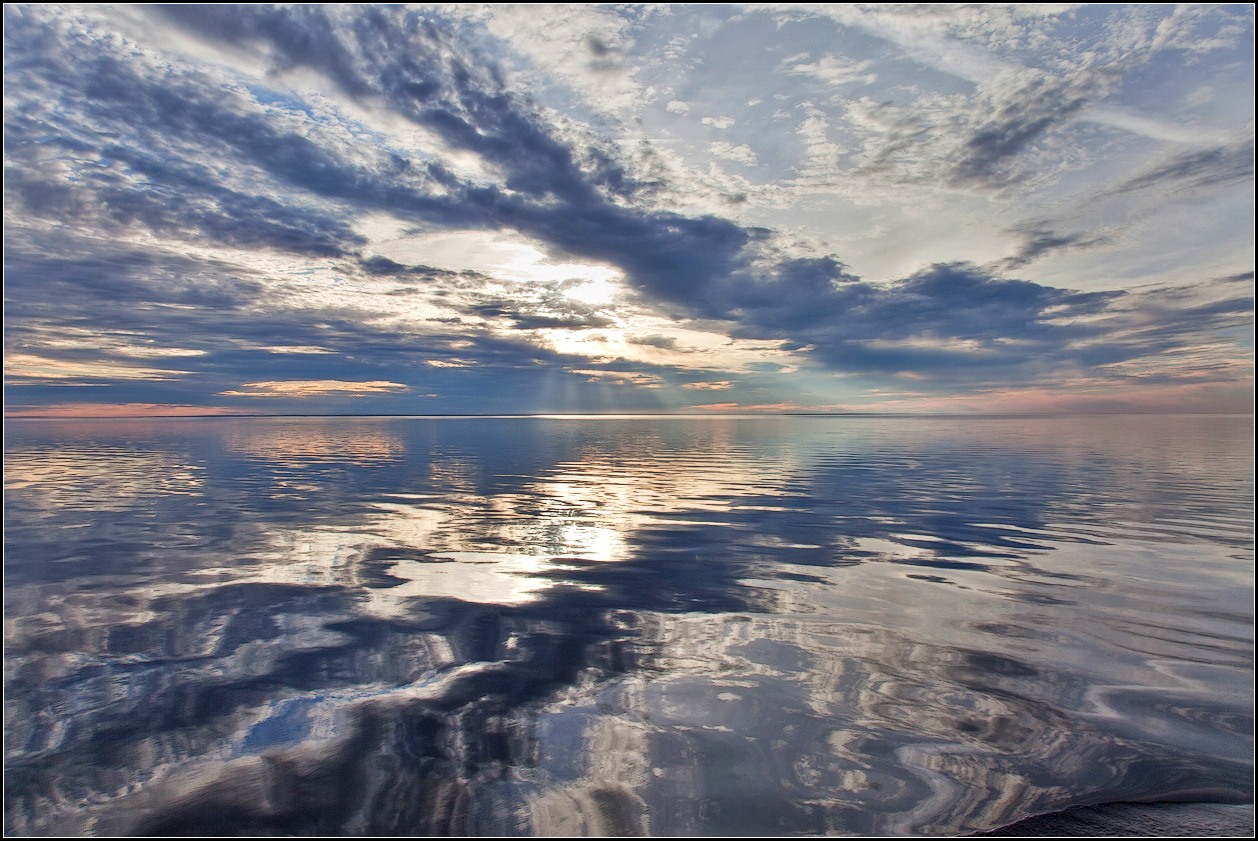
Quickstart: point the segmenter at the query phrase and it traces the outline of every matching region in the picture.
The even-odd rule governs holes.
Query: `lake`
[[[5,475],[5,832],[23,834],[263,834],[612,835],[957,834],[1077,804],[1159,798],[1249,803],[1253,789],[1254,426],[1252,416],[850,417],[223,418],[7,421]]]

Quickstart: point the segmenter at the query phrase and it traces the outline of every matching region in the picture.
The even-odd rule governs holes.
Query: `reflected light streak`
[[[4,486],[6,492],[20,491],[27,503],[52,511],[79,504],[85,498],[93,498],[92,511],[123,511],[141,501],[166,495],[195,495],[203,492],[205,485],[205,470],[203,466],[179,459],[167,452],[98,447],[82,450],[66,447],[55,450],[9,450],[5,455]]]
[[[270,529],[265,564],[248,572],[248,580],[276,583],[331,584],[360,587],[367,600],[362,609],[376,616],[400,616],[414,610],[416,598],[450,598],[479,603],[522,605],[557,587],[575,585],[562,574],[574,562],[620,563],[635,556],[634,534],[656,526],[673,512],[728,511],[740,496],[778,494],[762,480],[763,460],[728,451],[719,428],[712,445],[727,450],[720,466],[696,452],[678,458],[656,448],[592,453],[579,461],[561,463],[516,491],[497,493],[476,492],[470,464],[447,458],[430,464],[431,494],[396,494],[373,503],[365,519],[334,529]],[[392,457],[399,443],[387,440],[372,443],[365,430],[353,430],[353,437],[296,435],[294,430],[278,429],[269,437],[246,436],[243,442],[229,437],[228,447],[280,463],[344,461],[347,453],[363,462]],[[387,565],[387,575],[403,583],[381,588],[363,580],[363,558],[380,551],[408,555]],[[783,462],[779,475],[789,476],[794,468]]]
[[[296,420],[283,422],[268,419],[243,425],[234,424],[226,430],[224,445],[230,451],[253,458],[293,467],[301,467],[311,463],[344,463],[374,466],[397,461],[405,455],[405,446],[401,439],[387,427],[380,424],[350,420],[334,424]]]

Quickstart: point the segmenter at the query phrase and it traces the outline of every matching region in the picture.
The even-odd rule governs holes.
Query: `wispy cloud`
[[[877,80],[877,73],[868,72],[873,63],[871,60],[858,61],[839,56],[827,54],[822,56],[814,62],[788,60],[781,66],[792,74],[811,77],[832,87],[855,84],[867,84]]]
[[[180,377],[190,372],[180,370],[156,368],[132,364],[105,361],[97,359],[59,359],[24,353],[5,354],[5,375],[7,380],[21,382],[72,381],[76,382],[134,380],[163,380]]]
[[[571,369],[571,373],[581,376],[586,377],[589,382],[653,389],[661,388],[662,382],[658,376],[642,372],[605,369]]]
[[[1116,187],[1114,191],[1119,193],[1158,187],[1175,190],[1199,189],[1250,182],[1254,179],[1255,139],[1251,136],[1197,150],[1174,154]]]
[[[1015,254],[997,263],[997,267],[1004,271],[1012,271],[1032,263],[1042,257],[1052,253],[1099,247],[1111,242],[1111,236],[1105,233],[1086,233],[1080,232],[1062,233],[1041,222],[1017,226],[1010,231],[1022,237],[1022,243]]]
[[[366,397],[374,394],[403,392],[409,390],[405,384],[383,381],[350,382],[331,380],[291,380],[289,381],[264,381],[245,383],[241,388],[218,392],[222,396],[281,398],[307,398],[338,394],[346,394],[356,397]]]

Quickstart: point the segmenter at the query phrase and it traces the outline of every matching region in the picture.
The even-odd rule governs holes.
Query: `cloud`
[[[721,141],[710,144],[709,151],[713,156],[721,159],[728,160],[748,166],[755,166],[757,162],[757,156],[751,148],[744,144],[733,144]]]
[[[553,299],[539,303],[524,301],[511,302],[503,301],[492,301],[471,306],[467,311],[484,318],[509,320],[514,328],[520,330],[553,329],[580,329],[609,327],[616,324],[615,319],[601,313],[595,308],[582,305],[574,301],[557,301]]]
[[[242,247],[273,247],[312,255],[333,256],[355,250],[363,241],[348,224],[322,205],[288,193],[278,198],[270,188],[270,177],[296,178],[320,168],[335,194],[334,160],[317,141],[283,129],[286,119],[219,78],[162,63],[142,51],[119,54],[116,39],[92,39],[86,32],[62,29],[55,47],[45,43],[50,32],[39,14],[6,17],[9,33],[38,50],[24,54],[20,74],[51,95],[22,95],[20,106],[6,110],[6,194],[25,214],[59,223],[74,220],[93,229],[120,233],[140,229],[175,237],[195,236]],[[227,153],[248,150],[248,166],[227,169],[214,166]],[[23,48],[10,47],[10,61]]]
[[[628,335],[624,338],[628,343],[655,347],[657,348],[671,350],[676,348],[677,344],[677,338],[656,334],[650,335]]]
[[[688,390],[727,390],[733,387],[733,382],[726,380],[719,381],[704,381],[683,383],[681,387]]]
[[[707,412],[774,414],[828,410],[833,407],[811,407],[792,402],[765,403],[751,404],[732,402],[725,402],[688,406],[689,410]]]
[[[266,45],[276,63],[287,69],[304,68],[320,73],[347,97],[380,97],[395,113],[434,134],[449,149],[471,153],[493,163],[505,173],[504,187],[538,197],[551,196],[587,201],[596,200],[600,188],[616,192],[628,188],[623,171],[607,158],[578,162],[572,148],[557,140],[517,99],[505,91],[503,79],[477,55],[467,55],[444,31],[394,7],[377,7],[352,13],[263,7],[230,12],[207,6],[163,9],[159,12],[197,36],[235,45]],[[315,146],[301,137],[285,136],[233,119],[227,129],[250,133],[234,143],[249,142],[249,151],[265,168],[323,196],[367,203],[424,218],[435,216],[445,223],[483,219],[486,202],[505,198],[495,189],[480,194],[471,184],[460,183],[450,169],[437,162],[424,163],[386,152],[371,167],[351,166],[327,153],[332,146]],[[223,130],[200,125],[212,135]],[[463,194],[450,201],[450,189]]]
[[[120,316],[132,315],[112,327],[127,330],[129,321],[145,319],[144,306],[191,312],[201,308],[223,312],[242,310],[261,295],[265,288],[255,272],[216,258],[200,258],[88,234],[77,236],[64,229],[34,232],[14,224],[5,235],[5,282],[12,299],[6,303],[6,315],[21,318],[52,318],[64,313],[67,307],[77,310],[121,310]]]
[[[441,135],[448,145],[484,156],[504,174],[504,188],[460,182],[435,164],[427,164],[424,177],[409,177],[400,163],[368,168],[294,134],[282,134],[260,114],[242,106],[229,111],[198,88],[176,81],[160,91],[129,70],[126,84],[105,85],[107,95],[153,112],[174,136],[194,127],[199,134],[227,142],[258,167],[297,189],[443,225],[507,225],[544,240],[570,254],[620,266],[634,285],[661,302],[676,304],[704,316],[729,317],[737,310],[768,327],[788,326],[798,315],[784,316],[785,301],[802,313],[809,306],[796,300],[819,294],[824,305],[832,279],[788,262],[770,269],[766,276],[751,268],[756,243],[766,235],[719,218],[636,211],[609,200],[632,186],[610,161],[584,166],[526,107],[503,91],[491,72],[475,73],[445,36],[378,9],[344,20],[338,28],[313,7],[287,11],[269,7],[224,16],[210,7],[160,12],[207,37],[268,44],[285,67],[308,66],[326,75],[348,94],[382,96],[409,119]],[[471,311],[479,315],[511,317],[520,329],[609,326],[608,318],[596,312],[480,302]],[[387,50],[365,53],[353,46],[384,24],[386,44],[408,32],[418,42],[410,67],[396,61]],[[369,273],[397,272],[396,263],[367,262]],[[159,108],[175,93],[187,103],[177,112]],[[1004,155],[993,135],[990,152],[998,159]],[[771,305],[757,300],[766,294],[778,300]],[[437,181],[445,193],[428,189]]]
[[[132,380],[166,380],[179,377],[190,372],[179,370],[154,368],[132,364],[109,362],[93,358],[71,359],[59,359],[24,353],[6,353],[4,363],[6,379],[17,382],[75,381],[73,382]]]
[[[194,405],[182,405],[166,403],[103,403],[69,403],[34,406],[6,406],[4,412],[6,417],[91,418],[136,417],[190,417],[239,415],[255,413],[250,410],[233,407]]]
[[[963,152],[950,179],[955,183],[999,183],[1009,177],[1001,168],[1011,159],[1083,108],[1092,92],[1091,78],[1084,83],[1074,80],[1060,80],[1039,76],[1033,76],[1020,83],[995,92],[991,97],[988,115],[974,125],[971,133],[962,146]]]
[[[939,392],[1045,379],[1062,370],[1105,370],[1189,346],[1238,322],[1239,292],[1211,303],[1107,292],[1083,293],[1000,276],[1054,252],[1100,247],[1109,235],[1038,221],[1011,230],[1023,239],[1014,254],[985,267],[942,261],[877,282],[861,278],[826,247],[797,247],[790,238],[722,216],[713,194],[756,201],[775,190],[711,170],[704,205],[667,202],[693,185],[663,152],[627,152],[628,144],[583,125],[511,83],[522,66],[438,8],[421,13],[400,7],[152,7],[134,12],[155,27],[197,41],[200,59],[144,46],[111,33],[98,11],[26,6],[7,10],[6,343],[55,374],[88,363],[111,375],[26,379],[30,387],[129,378],[188,406],[215,393],[242,398],[314,395],[312,383],[356,383],[361,391],[329,390],[321,394],[442,393],[466,399],[511,377],[529,388],[598,354],[677,350],[667,324],[692,318],[740,342],[761,343],[808,370],[912,378]],[[1105,72],[1083,64],[1022,67],[999,44],[986,52],[957,40],[1017,30],[1004,8],[982,23],[966,10],[905,16],[881,8],[848,21],[909,48],[921,31],[922,58],[975,85],[844,102],[841,111],[798,103],[805,156],[779,198],[787,203],[809,184],[855,193],[874,183],[985,193],[1029,188],[1059,176],[1062,133],[1113,86]],[[563,281],[433,268],[425,254],[376,253],[379,224],[396,240],[446,232],[509,232],[555,267],[579,263],[618,269],[607,305],[582,302]],[[632,80],[633,96],[645,95],[630,65],[637,31],[611,11],[571,11],[550,43],[597,76]],[[1121,183],[1118,191],[1234,185],[1252,176],[1252,133],[1242,141],[1176,153]],[[693,370],[616,371],[579,367],[588,380],[640,386],[695,382]],[[833,81],[875,75],[862,59],[788,59],[792,71]],[[707,145],[708,156],[774,170],[780,152],[723,141]],[[500,26],[533,11],[449,11]],[[700,121],[717,130],[749,125],[739,113]],[[96,349],[75,345],[76,330],[111,336]],[[721,378],[717,348],[707,348],[703,369]],[[625,316],[655,318],[648,327]]]
[[[956,187],[995,190],[1018,186],[1026,188],[1061,175],[1056,167],[1045,167],[1031,152],[1055,158],[1048,142],[1066,127],[1093,97],[1100,96],[1104,77],[1086,72],[1065,80],[1034,71],[1018,71],[989,79],[970,97],[924,97],[908,105],[863,97],[849,106],[847,116],[862,140],[858,173],[909,184],[944,184]]]
[[[963,24],[958,16],[931,13],[921,14],[906,8],[864,9],[853,6],[818,8],[796,5],[786,13],[828,16],[844,26],[855,27],[902,48],[908,58],[937,70],[978,84],[1008,69],[1008,64],[987,51],[956,37]]]
[[[788,60],[781,65],[792,74],[812,77],[832,87],[854,84],[868,84],[876,81],[878,74],[867,72],[872,65],[871,61],[859,61],[827,53],[814,63],[795,62],[798,56]]]
[[[628,14],[615,8],[580,5],[547,7],[544,14],[526,5],[497,4],[470,15],[482,21],[489,33],[506,41],[531,66],[521,73],[534,83],[558,83],[581,96],[585,105],[602,111],[624,111],[641,104],[648,94],[638,77],[639,69],[633,62],[635,18],[650,16],[650,9]]]
[[[1048,254],[1065,251],[1085,249],[1106,245],[1112,241],[1110,234],[1060,233],[1044,223],[1032,223],[1014,227],[1010,231],[1023,237],[1023,243],[1015,254],[997,263],[998,267],[1005,271],[1017,269],[1027,265]]]
[[[783,21],[828,19],[840,25],[839,34],[858,32],[884,41],[901,57],[933,72],[916,73],[913,84],[882,89],[844,107],[844,143],[858,148],[861,185],[942,185],[969,190],[1025,193],[1058,180],[1084,162],[1105,157],[1080,123],[1095,123],[1150,138],[1197,145],[1218,141],[1218,130],[1123,108],[1113,101],[1121,90],[1144,87],[1136,75],[1155,65],[1161,74],[1183,58],[1164,59],[1165,51],[1234,48],[1252,35],[1252,23],[1217,7],[1185,12],[1179,7],[1115,7],[1105,10],[1058,6],[1041,15],[1012,9],[949,7],[931,13],[914,7],[805,6],[796,4],[758,7]],[[865,79],[866,61],[839,56],[799,65],[806,52],[781,63],[819,77],[832,74],[835,84]],[[845,168],[835,165],[824,173],[815,166],[810,176],[828,184],[842,184]],[[1214,28],[1217,36],[1189,33]],[[968,83],[959,87],[939,74]]]
[[[570,369],[571,373],[586,377],[588,382],[652,389],[657,389],[662,386],[662,382],[658,376],[642,372],[605,369]]]
[[[1252,22],[1252,16],[1246,21],[1238,14],[1236,24],[1220,26],[1213,35],[1202,35],[1197,32],[1199,25],[1207,22],[1214,10],[1209,7],[1196,7],[1192,4],[1175,5],[1169,16],[1158,22],[1150,45],[1153,50],[1175,49],[1198,54],[1220,49],[1233,48],[1240,44],[1246,33],[1244,22]]]
[[[1143,360],[1155,366],[1163,354],[1242,325],[1253,304],[1248,295],[1224,292],[1215,300],[1192,304],[1160,290],[1139,294],[1120,292],[1077,292],[993,276],[982,269],[968,264],[940,264],[890,284],[875,284],[840,275],[827,261],[798,261],[771,282],[727,289],[729,306],[741,304],[735,335],[764,338],[775,334],[835,370],[878,375],[914,375],[935,390],[961,390],[1002,382],[1031,382],[1131,360]]]
[[[444,349],[447,338],[438,332],[418,344],[413,329],[408,337],[363,323],[335,305],[322,307],[305,295],[292,296],[258,268],[249,269],[213,258],[198,259],[152,247],[141,249],[126,244],[70,237],[65,233],[28,235],[6,231],[6,289],[12,297],[6,309],[6,340],[10,354],[31,353],[63,367],[87,363],[135,369],[137,358],[178,360],[177,366],[163,365],[162,377],[188,380],[229,370],[237,363],[253,370],[276,370],[316,360],[320,372],[357,366],[344,353],[423,354],[429,341]]]
[[[1199,189],[1244,183],[1253,180],[1255,147],[1253,136],[1244,138],[1198,150],[1176,153],[1112,189],[1111,194],[1129,192],[1156,187],[1179,190]]]
[[[787,17],[825,17],[895,45],[907,59],[975,85],[972,93],[937,93],[923,90],[906,102],[904,96],[864,98],[847,106],[847,130],[861,140],[859,173],[897,183],[929,183],[990,190],[1005,188],[1042,173],[1020,158],[1068,124],[1080,108],[1109,89],[1110,77],[1083,65],[1052,73],[1024,66],[1000,53],[1027,29],[1027,21],[1014,25],[1006,11],[995,12],[980,23],[963,10],[921,14],[892,7],[875,8],[790,6],[765,8]],[[832,84],[872,83],[877,75],[867,73],[870,63],[830,55],[813,64],[798,65],[794,71],[833,80]],[[798,56],[783,63],[791,66]]]
[[[334,352],[326,348],[315,346],[271,345],[269,346],[257,346],[256,349],[265,351],[269,353],[278,354],[317,355],[326,355]]]
[[[261,137],[248,149],[273,171],[278,165],[294,184],[323,195],[450,226],[507,226],[549,242],[571,255],[612,263],[633,272],[639,283],[649,289],[687,285],[687,276],[700,286],[705,277],[724,273],[749,234],[733,223],[711,217],[689,218],[670,213],[646,214],[611,201],[611,197],[629,195],[638,187],[609,157],[580,160],[520,101],[505,92],[491,72],[476,72],[444,36],[390,10],[375,9],[336,30],[311,7],[299,12],[267,7],[228,15],[206,6],[188,10],[168,9],[162,11],[205,37],[231,39],[232,43],[268,42],[286,66],[307,66],[320,71],[350,95],[381,95],[402,115],[440,135],[448,146],[485,157],[505,174],[504,188],[453,181],[448,170],[428,164],[425,179],[394,179],[397,167],[379,174],[346,165],[300,139],[277,136],[273,130],[250,127]],[[377,45],[361,54],[350,46],[353,38],[375,38],[377,27],[399,42],[389,50]],[[425,188],[434,180],[443,188],[440,196]]]
[[[1153,139],[1183,144],[1199,145],[1212,140],[1215,132],[1198,125],[1183,124],[1128,111],[1111,105],[1107,106],[1091,105],[1079,114],[1079,119],[1121,129]]]
[[[227,390],[219,393],[223,396],[278,398],[306,398],[345,394],[355,397],[364,397],[376,394],[398,393],[408,391],[409,387],[403,384],[385,381],[350,382],[333,380],[295,380],[291,381],[263,381],[246,383],[239,389]]]

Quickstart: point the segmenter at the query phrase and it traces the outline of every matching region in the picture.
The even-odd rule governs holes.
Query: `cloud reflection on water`
[[[6,737],[10,831],[497,834],[698,834],[758,832],[955,833],[1098,797],[1243,796],[1250,780],[1252,625],[1244,582],[1252,560],[1252,460],[1234,457],[1251,443],[1246,419],[904,420],[793,419],[176,421],[164,424],[13,424],[6,470]],[[109,465],[144,465],[130,495],[87,480]],[[102,466],[94,454],[128,453]]]

